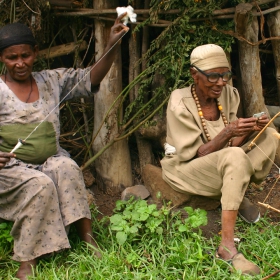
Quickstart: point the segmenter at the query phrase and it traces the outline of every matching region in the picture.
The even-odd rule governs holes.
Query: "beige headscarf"
[[[225,67],[229,68],[229,64],[226,55],[224,51],[220,46],[213,44],[205,44],[207,45],[202,45],[195,48],[192,52],[190,58],[190,64],[196,66],[203,71],[215,68],[224,67]]]

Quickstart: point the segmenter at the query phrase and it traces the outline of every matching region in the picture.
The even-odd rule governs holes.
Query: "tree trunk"
[[[280,106],[280,40],[273,40],[271,41],[273,53],[275,65],[276,79],[277,84],[278,100]],[[280,11],[277,11],[268,15],[268,18],[267,23],[269,28],[269,32],[271,37],[275,37],[280,36]],[[280,4],[280,0],[276,1],[275,2],[275,6],[279,6]]]
[[[263,111],[267,111],[264,101],[262,87],[262,81],[260,68],[259,49],[258,45],[251,45],[244,41],[238,41],[240,69],[242,85],[242,90],[244,94],[244,101],[243,106],[244,112],[246,117],[249,117],[256,113]],[[258,34],[259,30],[258,21],[257,17],[252,15],[253,5],[247,3],[243,3],[236,6],[235,20],[236,32],[248,41],[254,43],[258,42]]]
[[[122,191],[123,189],[132,185],[132,177],[131,162],[127,140],[123,140],[117,142],[103,153],[95,162],[95,166],[97,174],[96,178],[99,186],[101,186],[105,192],[113,194]],[[112,104],[122,90],[121,52],[119,52],[111,68],[101,83],[99,92],[95,95],[94,118],[94,128],[93,135],[97,135],[96,134],[104,117]],[[116,108],[117,104],[110,113],[97,136],[93,144],[93,149],[95,153],[101,149],[118,134],[118,123],[119,113]],[[101,57],[109,36],[110,30],[112,23],[103,22],[99,20],[95,20],[95,32],[96,42],[95,47],[97,55],[96,56],[96,60]],[[108,8],[113,8],[117,7],[117,1],[111,1],[95,0],[93,3],[95,9]]]
[[[240,71],[241,75],[242,89],[244,100],[243,106],[246,117],[249,117],[258,112],[265,111],[269,116],[269,113],[265,105],[263,95],[261,74],[260,67],[259,49],[258,44],[254,45],[258,40],[259,26],[257,17],[252,15],[251,11],[255,10],[251,4],[247,3],[243,3],[236,6],[235,19],[236,32],[241,36],[253,44],[249,44],[244,41],[238,41],[239,53]],[[275,161],[278,164],[280,161],[280,146],[279,146],[276,154]]]

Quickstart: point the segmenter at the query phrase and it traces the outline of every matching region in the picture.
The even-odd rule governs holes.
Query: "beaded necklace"
[[[200,105],[199,100],[196,94],[195,87],[195,85],[192,85],[191,90],[192,95],[197,107],[199,116],[200,116],[201,121],[203,129],[208,141],[211,141],[211,138],[207,128],[206,122]],[[227,124],[228,126],[228,122],[225,115],[223,111],[222,105],[220,103],[218,99],[216,99],[218,109],[219,109],[222,119],[226,128]],[[230,139],[227,146],[231,146],[232,142]]]

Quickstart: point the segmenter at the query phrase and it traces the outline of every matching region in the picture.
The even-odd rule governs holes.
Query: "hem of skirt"
[[[65,244],[60,246],[55,248],[56,249],[49,249],[39,253],[34,256],[30,257],[22,258],[18,257],[15,255],[13,255],[12,259],[16,261],[21,262],[33,260],[39,258],[40,256],[56,252],[57,253],[64,250],[64,249],[68,249],[71,248],[70,244],[68,243]]]
[[[79,217],[77,218],[76,216],[75,218],[70,220],[69,222],[69,219],[67,223],[64,223],[64,225],[65,227],[70,225],[83,218],[87,218],[87,219],[91,220],[91,216],[90,214],[88,215],[82,214],[84,215],[82,215]]]

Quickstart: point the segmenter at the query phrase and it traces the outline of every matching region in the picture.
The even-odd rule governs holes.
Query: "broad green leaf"
[[[127,238],[127,234],[124,232],[117,232],[116,237],[119,244],[122,245],[126,242]]]
[[[138,227],[134,225],[135,226],[133,226],[129,229],[130,233],[137,233],[138,231]]]
[[[0,229],[4,229],[7,228],[7,223],[0,223]]]
[[[186,232],[187,230],[187,226],[182,224],[181,224],[178,229],[180,233],[181,232]]]
[[[122,231],[123,229],[123,227],[115,225],[112,225],[111,228],[111,230],[118,231]]]
[[[157,233],[161,235],[163,232],[163,228],[162,227],[158,227],[156,230],[156,234]]]
[[[123,216],[119,214],[114,214],[116,215],[112,215],[110,218],[110,222],[114,224],[118,224],[122,222],[123,220]]]

